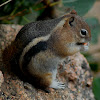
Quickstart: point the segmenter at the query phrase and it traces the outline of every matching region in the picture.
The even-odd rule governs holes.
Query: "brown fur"
[[[3,52],[3,60],[5,63],[8,62],[13,58],[14,54],[16,54],[19,50],[18,46],[19,44],[21,48],[22,44],[20,42],[16,42],[14,41],[10,44],[12,45],[8,45]]]
[[[39,85],[38,86],[41,86],[42,88],[44,88],[44,89],[50,86],[51,82],[52,82],[52,73],[38,74],[38,75],[36,75],[37,78],[35,80],[39,81]],[[35,76],[35,75],[34,75]],[[37,76],[38,76],[38,77]]]
[[[14,42],[12,42],[11,45],[7,46],[5,50],[3,52],[3,59],[4,63],[5,63],[9,62],[9,58],[10,60],[16,52],[17,50],[16,46]]]
[[[77,16],[77,12],[73,9],[70,13],[71,14],[76,14]]]

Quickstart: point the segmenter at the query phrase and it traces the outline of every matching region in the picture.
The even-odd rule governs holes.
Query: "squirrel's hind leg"
[[[37,87],[43,90],[48,93],[50,93],[49,87],[52,82],[52,73],[48,73],[50,72],[47,73],[38,75],[36,75],[35,79]]]
[[[41,88],[41,89],[45,91],[46,92],[51,92],[47,90],[49,90],[49,86],[50,88],[59,89],[64,89],[65,87],[64,83],[58,81],[56,78],[57,71],[55,70],[56,71],[46,73],[44,74],[39,75],[39,77],[35,79],[39,80],[37,82],[37,84],[39,84]]]

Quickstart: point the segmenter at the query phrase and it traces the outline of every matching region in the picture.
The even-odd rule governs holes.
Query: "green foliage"
[[[87,18],[86,21],[89,25],[91,29],[92,39],[92,43],[97,43],[98,41],[98,36],[100,33],[100,24],[97,18]]]
[[[92,71],[94,72],[98,72],[99,66],[99,65],[96,61],[92,55],[85,52],[83,53],[86,58],[88,61],[90,65]]]
[[[90,66],[92,71],[97,72],[99,68],[99,65],[96,63],[91,63]]]
[[[95,1],[96,0],[63,0],[64,7],[65,6],[70,7],[74,9],[78,12],[78,14],[82,16],[86,14],[93,5]]]
[[[0,23],[14,24],[12,23],[17,24],[25,24],[31,21],[37,20],[36,19],[39,14],[41,14],[41,12],[45,9],[36,10],[39,8],[43,6],[43,5],[42,3],[36,4],[38,2],[35,0],[15,0],[17,1],[13,0],[12,1],[5,5],[1,7],[0,8],[0,12],[3,12],[1,13],[0,14]],[[0,4],[1,4],[7,0],[1,0]]]
[[[40,4],[37,6],[35,6],[35,5],[31,7],[28,9],[29,13],[25,14],[26,15],[16,17],[17,21],[14,19],[10,22],[14,23],[17,22],[19,24],[23,25],[36,20],[37,17],[42,13],[44,9],[42,9],[37,11],[34,9],[36,9],[40,8],[44,5]]]
[[[8,14],[12,15],[16,13],[18,11],[20,11],[26,8],[27,10],[29,8],[29,4],[31,7],[33,3],[34,5],[34,0],[33,1],[31,0],[15,0],[17,1],[13,0],[12,1],[5,5],[1,7],[0,8],[0,12],[2,10],[3,13],[0,14],[2,16],[8,15]],[[0,4],[1,3],[3,3],[8,0],[1,0]]]
[[[45,10],[44,9],[46,9],[42,3],[40,2],[39,1],[40,0],[12,0],[12,1],[1,7],[0,8],[0,23],[17,24],[25,24],[31,21],[35,21],[38,16],[42,14],[41,13]],[[88,12],[88,11],[92,6],[94,4],[95,0],[88,0],[88,3],[87,0],[62,0],[64,5],[64,6],[68,8],[69,7],[75,9],[78,13],[78,14],[83,16],[84,14]],[[8,0],[0,0],[0,4],[4,3],[4,2]],[[41,9],[38,8],[42,8],[43,9]],[[38,10],[36,9],[40,9],[39,10]],[[49,1],[51,0],[47,0]],[[38,2],[38,5],[37,3]]]
[[[93,90],[96,100],[100,100],[100,78],[94,78],[93,83]]]

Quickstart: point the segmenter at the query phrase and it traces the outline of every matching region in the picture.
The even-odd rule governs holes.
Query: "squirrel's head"
[[[63,16],[63,21],[62,19],[58,25],[57,24],[56,30],[54,34],[55,34],[55,37],[58,42],[59,43],[54,42],[57,44],[55,44],[57,49],[59,53],[61,52],[66,55],[73,55],[73,54],[82,50],[87,50],[88,48],[89,42],[91,38],[91,32],[89,27],[87,23],[79,16],[77,14],[75,10],[72,10],[70,13]]]

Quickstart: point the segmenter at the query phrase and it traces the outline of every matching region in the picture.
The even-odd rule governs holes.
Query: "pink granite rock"
[[[0,70],[0,86],[1,88],[3,81],[4,83],[4,78],[2,72]]]

